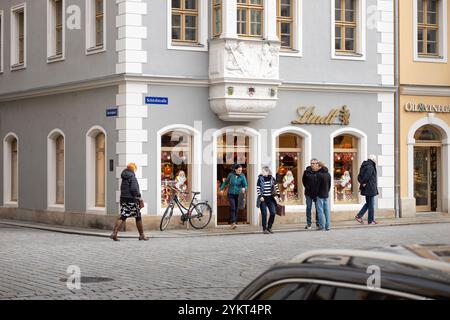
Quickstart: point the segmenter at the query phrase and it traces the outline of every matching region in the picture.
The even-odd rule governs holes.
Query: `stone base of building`
[[[400,210],[401,218],[407,218],[416,217],[416,199],[414,198],[401,198],[400,201]]]
[[[160,223],[163,216],[147,216],[142,216],[143,225],[145,230],[149,231],[160,230]],[[180,216],[173,216],[166,230],[177,229],[182,229],[186,230],[186,224],[181,224]],[[133,231],[137,232],[136,224],[134,218],[129,218],[126,223],[125,228],[126,231]],[[215,228],[214,222],[216,217],[213,215],[209,224],[206,228],[207,229]],[[193,229],[191,225],[189,225],[189,229]]]

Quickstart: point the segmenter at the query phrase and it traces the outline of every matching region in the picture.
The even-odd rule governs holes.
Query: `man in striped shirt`
[[[262,226],[264,234],[273,234],[272,228],[275,218],[277,206],[277,201],[276,196],[279,200],[280,195],[280,191],[275,179],[272,175],[271,171],[269,167],[266,166],[262,168],[262,173],[258,176],[257,189],[258,201],[257,206],[261,209],[262,219]],[[270,215],[269,220],[267,223],[267,209],[269,209]]]

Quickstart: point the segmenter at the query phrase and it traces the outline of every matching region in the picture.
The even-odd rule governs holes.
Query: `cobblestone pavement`
[[[327,248],[361,248],[381,245],[421,243],[450,243],[450,223],[384,227],[379,226],[363,228],[335,230],[328,232],[312,231],[308,232],[282,233],[271,235],[244,235],[169,239],[152,239],[148,242],[140,242],[135,239],[125,239],[117,243],[105,238],[72,235],[8,226],[0,224],[0,299],[194,299],[198,300],[211,299],[231,299],[254,278],[274,263],[281,260],[289,260],[298,254],[312,249]],[[68,290],[64,279],[70,276],[66,270],[71,264],[81,268],[81,277],[107,277],[113,281],[98,283],[82,283],[80,290]]]

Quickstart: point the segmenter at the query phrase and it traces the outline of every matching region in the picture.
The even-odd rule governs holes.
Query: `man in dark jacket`
[[[143,202],[138,182],[135,174],[137,167],[135,163],[130,163],[121,175],[122,181],[121,186],[120,205],[121,209],[120,218],[116,222],[113,233],[109,237],[115,241],[119,241],[117,235],[124,222],[130,217],[135,217],[136,221],[136,225],[139,232],[139,240],[145,241],[150,240],[144,234],[141,214],[140,210],[143,206]]]
[[[304,188],[305,197],[306,201],[306,212],[307,224],[305,228],[307,230],[311,229],[312,221],[312,208],[313,202],[316,203],[316,224],[319,228],[318,219],[317,204],[316,202],[318,185],[317,178],[317,173],[319,169],[319,161],[316,159],[312,159],[309,167],[307,167],[303,174],[302,181]]]
[[[331,187],[331,176],[327,167],[323,163],[319,163],[320,169],[317,174],[318,183],[317,202],[316,204],[319,218],[319,230],[323,230],[330,231],[330,208],[328,204],[328,200]]]
[[[375,198],[378,194],[377,178],[376,157],[375,155],[371,155],[367,161],[364,161],[361,167],[359,176],[358,177],[358,181],[360,184],[360,189],[361,195],[365,196],[366,200],[365,204],[361,210],[355,218],[355,220],[362,224],[364,223],[362,219],[366,212],[369,211],[368,218],[368,225],[376,225],[377,223],[374,216],[375,214]]]

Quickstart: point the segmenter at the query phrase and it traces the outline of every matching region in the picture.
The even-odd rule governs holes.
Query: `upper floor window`
[[[356,28],[357,27],[356,20],[356,0],[335,0],[335,47],[336,51],[344,53],[348,52],[351,53],[355,53]]]
[[[336,59],[365,60],[366,42],[366,28],[365,24],[366,8],[366,0],[332,0],[332,58]]]
[[[4,27],[3,20],[4,22],[4,15],[3,11],[0,10],[0,73],[4,72],[3,71],[3,62],[4,56],[3,52],[4,42],[4,37],[3,33]]]
[[[48,3],[47,30],[47,39],[48,61],[50,62],[63,57],[64,43],[64,27],[63,23],[64,19],[64,0],[49,0]]]
[[[103,0],[86,0],[87,2],[86,9],[87,7],[87,15],[86,13],[87,25],[86,31],[87,51],[89,53],[94,53],[102,51],[106,48],[106,34],[105,36],[106,22],[105,16],[106,2]]]
[[[244,36],[255,37],[262,37],[263,33],[263,22],[264,7],[263,0],[237,0],[237,31],[238,35]]]
[[[281,47],[287,49],[294,49],[294,11],[295,9],[294,4],[295,0],[277,0],[277,33],[279,38],[281,42]]]
[[[23,4],[12,8],[11,15],[11,67],[14,71],[14,69],[21,68],[26,66],[26,9],[25,4]]]
[[[418,27],[418,37],[417,41],[418,53],[421,55],[427,55],[436,56],[439,54],[438,50],[439,42],[438,38],[439,30],[439,15],[438,0],[418,0],[418,13],[417,17]]]
[[[198,0],[172,0],[172,41],[175,42],[198,43],[198,18],[199,14],[198,5]]]
[[[222,0],[213,0],[213,36],[216,37],[220,36],[222,32],[222,14],[223,10],[222,5]]]
[[[448,31],[447,10],[447,0],[415,0],[413,5],[414,17],[414,48],[415,46],[414,58],[416,61],[435,62],[447,62]]]

